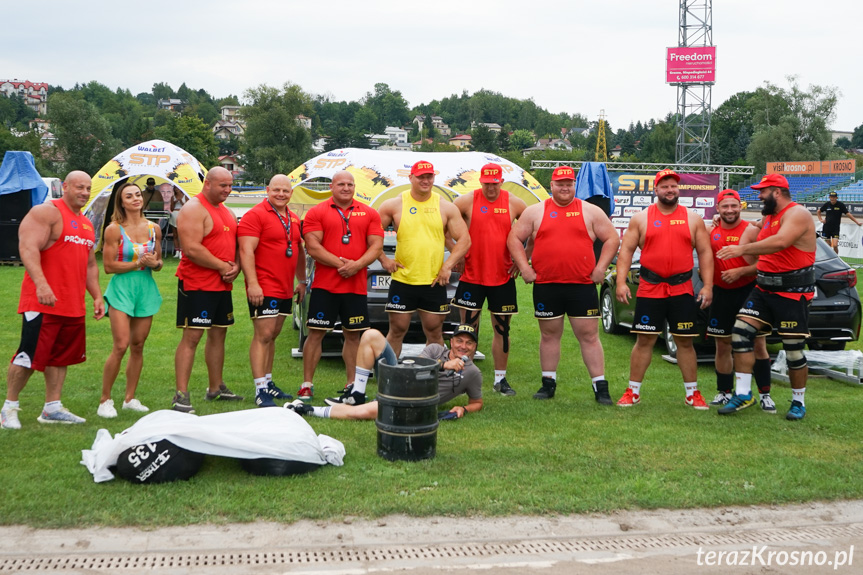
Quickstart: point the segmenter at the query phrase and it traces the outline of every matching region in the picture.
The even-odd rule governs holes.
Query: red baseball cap
[[[499,183],[503,182],[502,169],[498,164],[490,163],[483,166],[481,170],[480,183]]]
[[[560,166],[555,168],[552,174],[551,181],[563,180],[576,180],[575,172],[573,168],[568,166]]]
[[[732,198],[740,202],[741,202],[738,192],[732,189],[724,189],[718,193],[716,201],[717,205],[725,199]]]
[[[672,177],[678,182],[680,181],[680,177],[677,173],[670,169],[665,169],[658,172],[655,177],[654,184],[655,188],[661,180],[668,177]]]
[[[427,174],[434,174],[434,167],[430,162],[421,160],[415,163],[411,168],[410,174],[415,176]]]
[[[761,189],[773,186],[788,189],[790,188],[789,184],[786,178],[780,174],[772,173],[764,176],[759,183],[751,186],[752,189]]]

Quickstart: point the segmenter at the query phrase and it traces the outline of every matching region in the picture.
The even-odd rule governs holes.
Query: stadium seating
[[[792,197],[796,201],[821,201],[822,197],[826,200],[828,191],[846,182],[851,182],[851,175],[824,175],[820,176],[786,176],[788,180]],[[759,192],[747,186],[739,190],[741,199],[749,201],[757,200]],[[858,188],[858,196],[863,199],[863,189]],[[760,181],[760,177],[754,181]],[[855,200],[848,201],[860,201],[859,199]]]

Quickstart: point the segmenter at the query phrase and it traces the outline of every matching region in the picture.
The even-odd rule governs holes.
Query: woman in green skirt
[[[126,389],[122,408],[139,412],[150,411],[135,396],[143,365],[143,348],[150,331],[153,316],[159,310],[162,299],[151,273],[162,268],[161,247],[161,230],[156,224],[146,219],[143,214],[144,202],[142,191],[134,184],[124,184],[116,193],[112,222],[105,231],[103,246],[103,266],[106,274],[113,274],[104,297],[107,306],[113,338],[113,347],[104,367],[101,399],[97,414],[102,417],[110,418],[118,416],[110,394],[127,349],[131,348],[126,370]]]

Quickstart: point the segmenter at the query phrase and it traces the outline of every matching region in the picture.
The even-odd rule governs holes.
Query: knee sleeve
[[[754,343],[757,331],[755,327],[743,321],[738,319],[733,326],[731,339],[732,353],[747,353],[754,351]]]
[[[503,353],[509,353],[509,337],[511,316],[506,316],[497,316],[498,322],[494,322],[494,330],[503,337]]]
[[[465,316],[464,323],[475,327],[478,329],[479,325],[479,321],[482,309],[478,310],[465,310]]]
[[[782,338],[783,349],[786,351],[786,360],[789,369],[804,369],[807,365],[807,361],[804,353],[805,341],[804,339],[794,338]]]

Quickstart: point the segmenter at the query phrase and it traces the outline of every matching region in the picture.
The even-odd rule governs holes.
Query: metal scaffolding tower
[[[677,83],[677,114],[675,159],[677,164],[687,164],[691,163],[710,164],[710,134],[712,87],[713,82],[706,83]],[[712,46],[712,0],[680,0],[678,47]]]
[[[606,128],[604,109],[600,111],[600,113],[597,128],[597,138],[595,156],[595,162],[607,162],[608,158],[607,153],[607,146],[605,134]]]

